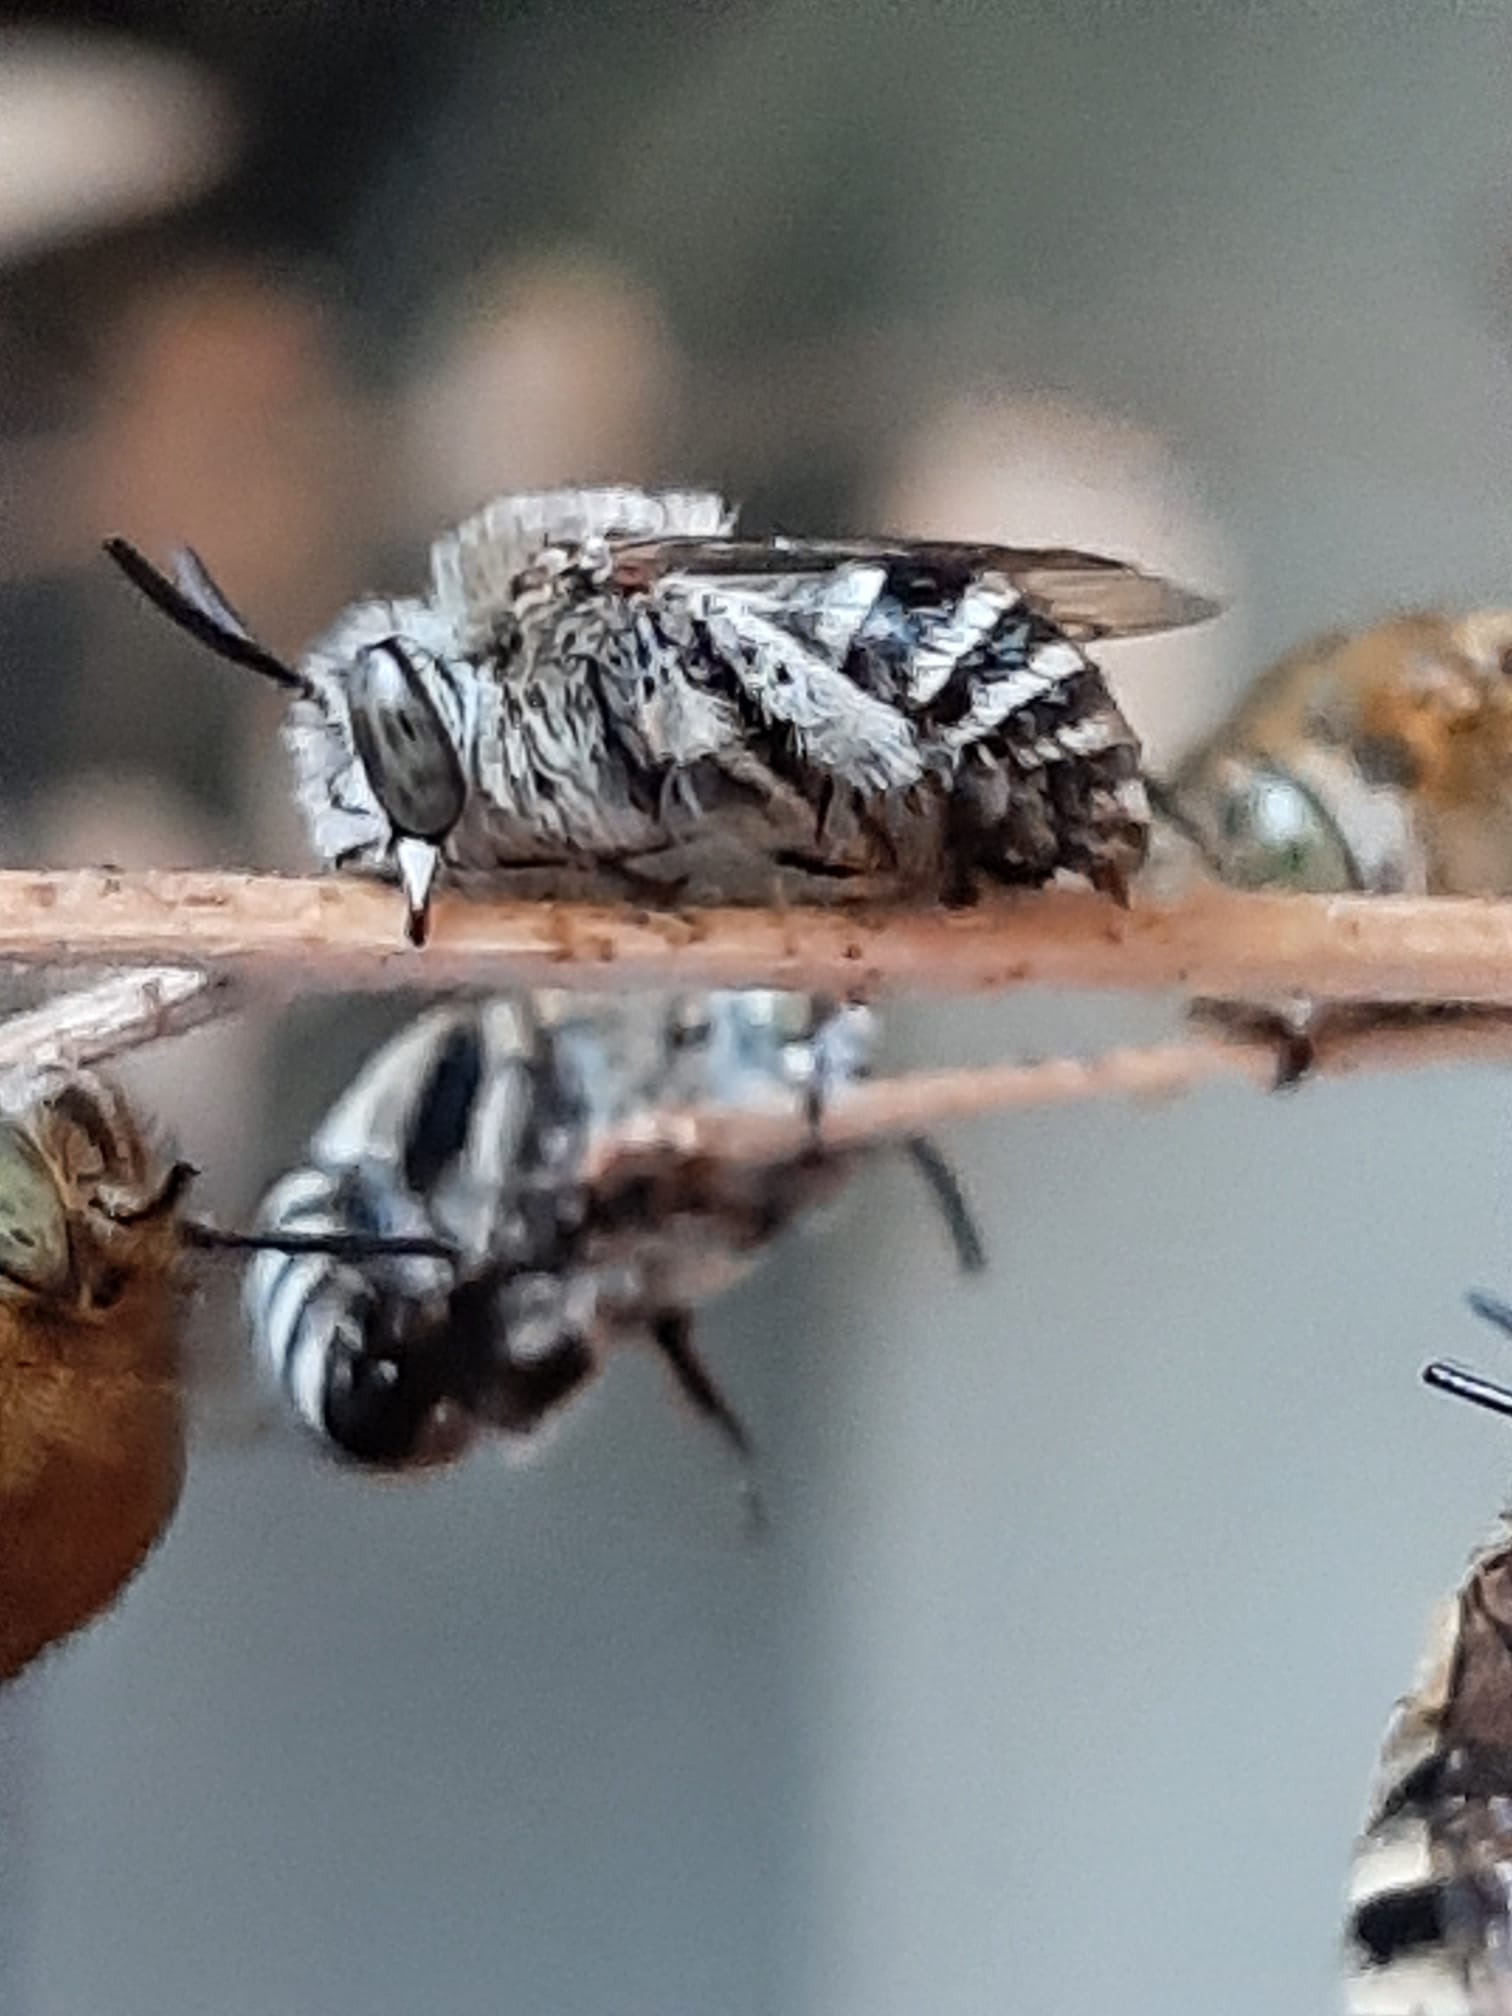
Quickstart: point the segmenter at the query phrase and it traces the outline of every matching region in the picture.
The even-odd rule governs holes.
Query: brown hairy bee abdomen
[[[178,1381],[177,1234],[172,1221],[137,1228],[119,1301],[99,1313],[0,1301],[0,1683],[13,1677],[43,1650],[86,1624],[109,1605],[146,1557],[176,1508],[184,1469],[183,1405]]]

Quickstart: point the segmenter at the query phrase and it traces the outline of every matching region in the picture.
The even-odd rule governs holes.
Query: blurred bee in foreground
[[[1512,610],[1485,610],[1457,618],[1431,613],[1401,616],[1362,633],[1320,637],[1261,674],[1228,719],[1183,761],[1169,782],[1150,784],[1158,814],[1219,879],[1233,886],[1330,893],[1512,895]],[[1196,1019],[1226,1032],[1268,1036],[1277,1046],[1279,1085],[1293,1084],[1308,1073],[1319,1037],[1348,1019],[1405,1024],[1441,1018],[1452,1009],[1249,1004],[1202,1000],[1192,1004]]]
[[[1437,1620],[1413,1690],[1397,1707],[1384,1740],[1367,1820],[1355,1851],[1349,1893],[1346,2005],[1352,2016],[1507,2016],[1512,2009],[1512,1523],[1505,1516],[1496,1535],[1473,1557],[1465,1577]],[[1425,1369],[1428,1384],[1504,1414],[1512,1414],[1512,1390],[1442,1361]],[[1512,1332],[1512,1306],[1478,1294],[1471,1307],[1505,1331]]]
[[[0,1684],[12,1678],[44,1649],[87,1623],[109,1605],[145,1559],[174,1512],[183,1480],[186,1413],[180,1363],[186,1249],[257,1246],[258,1236],[221,1232],[187,1218],[182,1207],[193,1169],[159,1155],[120,1090],[88,1071],[52,1067],[7,1082],[0,1117]],[[341,1253],[388,1251],[383,1242],[357,1237],[334,1242]]]
[[[258,1221],[275,1243],[290,1235],[441,1235],[463,1256],[456,1268],[417,1258],[357,1262],[266,1253],[249,1267],[245,1302],[256,1345],[299,1415],[335,1455],[390,1470],[452,1460],[484,1433],[524,1446],[594,1377],[617,1346],[651,1346],[687,1400],[745,1457],[750,1440],[695,1350],[691,1310],[747,1273],[786,1226],[836,1195],[862,1153],[811,1149],[760,1163],[658,1151],[617,1162],[594,1154],[641,1113],[710,1101],[769,1106],[798,1098],[812,1118],[830,1094],[865,1074],[873,1034],[869,1012],[760,989],[682,998],[545,995],[450,1005],[420,1016],[372,1058],[314,1134],[307,1163],[274,1186]],[[909,1144],[947,1215],[964,1266],[981,1266],[980,1243],[947,1167],[927,1142]]]
[[[257,643],[193,554],[178,554],[170,581],[121,539],[106,548],[132,582],[219,655],[273,679],[291,694],[286,733],[312,843],[325,864],[398,878],[405,892],[411,938],[421,940],[436,874],[499,893],[722,902],[835,901],[859,896],[969,901],[981,881],[1034,886],[1070,870],[1121,900],[1146,851],[1149,815],[1137,741],[1080,642],[1151,633],[1206,619],[1215,606],[1119,562],[1080,552],[934,543],[740,540],[718,495],[617,488],[504,496],[433,544],[429,596],[357,602],[291,666]]]
[[[0,1120],[0,1682],[11,1678],[45,1647],[98,1614],[138,1568],[175,1509],[183,1474],[184,1423],[179,1383],[179,1207],[189,1172],[184,1164],[160,1164],[119,1091],[90,1075],[57,1071],[39,1075]]]
[[[1159,812],[1190,840],[1219,879],[1239,887],[1341,892],[1500,895],[1512,893],[1512,610],[1484,610],[1457,618],[1432,613],[1404,615],[1357,635],[1328,635],[1299,648],[1260,676],[1228,719],[1153,792]]]

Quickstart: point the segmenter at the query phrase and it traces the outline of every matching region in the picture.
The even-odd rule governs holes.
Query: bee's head
[[[178,1206],[193,1171],[188,1164],[159,1165],[123,1094],[114,1084],[83,1071],[47,1068],[30,1075],[7,1098],[8,1116],[0,1121],[0,1295],[33,1296],[96,1311],[114,1306],[131,1273],[154,1264],[154,1255],[176,1251]]]
[[[546,1322],[531,1303],[536,1279],[502,1266],[465,1275],[455,1282],[443,1302],[386,1292],[369,1277],[364,1292],[351,1298],[335,1326],[327,1350],[310,1358],[323,1366],[317,1418],[322,1434],[346,1459],[371,1469],[401,1470],[437,1466],[459,1460],[486,1429],[517,1440],[530,1438],[593,1373],[595,1360],[584,1338],[558,1321]],[[555,1281],[542,1281],[553,1319],[561,1315]],[[306,1396],[295,1394],[308,1418],[317,1419]]]
[[[450,624],[422,600],[369,600],[352,606],[301,660],[311,702],[291,709],[288,735],[315,844],[328,863],[393,864],[406,893],[412,940],[420,941],[442,848],[466,809],[466,754],[473,740],[475,686],[471,666],[455,658]]]
[[[406,893],[411,939],[420,941],[443,843],[463,814],[466,796],[464,755],[472,734],[471,669],[455,657],[451,624],[423,600],[370,600],[355,605],[292,667],[256,641],[196,557],[185,549],[174,556],[174,578],[163,575],[125,540],[107,541],[106,550],[132,582],[176,623],[224,658],[272,680],[293,697],[287,731],[313,842],[327,864],[393,867]]]
[[[455,1369],[433,1330],[434,1320],[405,1298],[387,1296],[370,1288],[350,1300],[333,1326],[326,1351],[319,1358],[321,1378],[319,1396],[300,1396],[301,1409],[344,1460],[368,1469],[394,1471],[437,1466],[460,1460],[474,1440],[476,1428],[463,1394],[456,1390]]]
[[[75,1286],[67,1206],[57,1177],[26,1127],[12,1120],[0,1124],[0,1297],[58,1300],[70,1297]]]

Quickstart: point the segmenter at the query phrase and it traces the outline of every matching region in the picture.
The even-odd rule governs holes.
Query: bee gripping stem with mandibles
[[[1082,643],[1204,621],[1216,606],[1123,563],[1074,551],[904,541],[741,540],[717,495],[618,488],[505,496],[434,543],[430,595],[357,602],[291,666],[258,644],[193,554],[179,554],[170,580],[121,539],[108,553],[159,609],[221,656],[272,679],[291,694],[285,729],[312,842],[329,866],[397,878],[405,890],[411,938],[420,940],[438,874],[465,890],[712,903],[968,900],[981,885],[1038,886],[1064,870],[1121,899],[1144,856],[1150,817],[1136,740]]]

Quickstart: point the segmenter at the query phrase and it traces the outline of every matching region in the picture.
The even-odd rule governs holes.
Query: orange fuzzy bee
[[[1490,609],[1456,617],[1432,613],[1405,614],[1362,633],[1325,635],[1288,655],[1261,675],[1222,725],[1188,756],[1159,794],[1159,806],[1172,825],[1192,839],[1219,878],[1237,886],[1383,893],[1512,894],[1512,610]]]
[[[187,1248],[333,1253],[350,1257],[424,1253],[449,1258],[451,1249],[438,1240],[243,1234],[218,1230],[187,1217],[181,1206],[194,1169],[155,1151],[140,1120],[113,1083],[76,1068],[49,1067],[5,1084],[0,1105],[0,1685],[105,1610],[143,1563],[175,1512],[183,1479],[188,1406],[180,1356],[188,1287],[181,1259]]]
[[[119,1090],[87,1073],[57,1070],[39,1073],[0,1123],[0,1682],[11,1678],[48,1646],[101,1613],[140,1566],[175,1510],[184,1472],[184,1406],[179,1378],[181,1201],[191,1170],[158,1160]]]

